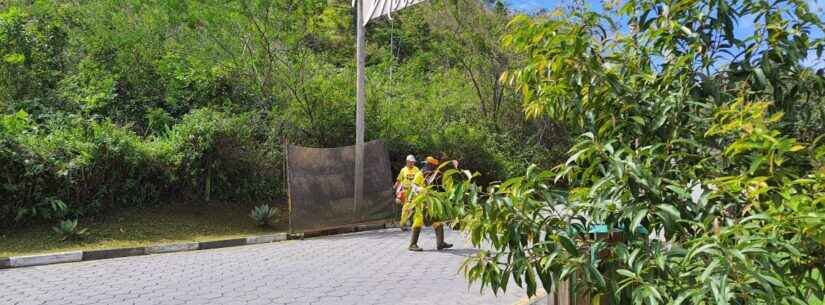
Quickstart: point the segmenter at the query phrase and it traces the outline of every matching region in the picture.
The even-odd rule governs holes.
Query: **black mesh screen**
[[[395,205],[393,201],[392,178],[388,154],[381,140],[365,143],[364,198],[363,202],[356,206],[353,199],[354,189],[354,146],[334,148],[310,148],[291,145],[287,147],[287,165],[289,194],[291,202],[291,229],[296,232],[302,232],[328,229],[363,223],[392,219],[395,215]]]

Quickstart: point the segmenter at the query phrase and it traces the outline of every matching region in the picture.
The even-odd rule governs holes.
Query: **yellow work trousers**
[[[400,223],[403,227],[409,220],[409,218],[412,214],[413,220],[412,228],[422,228],[425,223],[425,219],[424,215],[425,211],[422,201],[417,204],[413,204],[413,200],[408,200],[404,205],[402,209],[401,219]],[[434,228],[437,228],[443,226],[443,222],[435,222],[430,225]]]

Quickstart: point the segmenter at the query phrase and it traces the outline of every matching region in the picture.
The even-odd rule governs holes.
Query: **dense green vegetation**
[[[458,220],[476,245],[493,247],[466,263],[467,277],[499,292],[512,280],[532,293],[575,277],[575,292],[617,304],[801,304],[825,296],[821,277],[825,269],[825,71],[808,64],[822,61],[825,26],[804,0],[635,0],[605,3],[606,11],[596,13],[576,1],[568,8],[533,16],[514,16],[496,1],[434,0],[368,26],[368,139],[385,139],[396,167],[407,153],[432,154],[460,160],[466,171],[447,171],[442,189],[425,192],[433,216]],[[282,142],[311,146],[351,145],[354,127],[353,27],[349,0],[143,1],[16,1],[0,4],[0,166],[0,225],[13,226],[75,218],[121,208],[214,200],[268,204],[283,195]],[[586,234],[597,224],[619,233],[609,238]]]
[[[301,145],[326,147],[348,145],[354,141],[354,32],[349,0],[140,1],[100,1],[6,1],[0,4],[0,151],[0,199],[0,225],[11,226],[90,215],[111,209],[187,201],[250,201],[265,203],[280,200],[284,193],[282,146],[284,140]],[[521,59],[500,47],[498,41],[510,17],[501,5],[464,0],[434,2],[412,8],[390,20],[380,20],[369,26],[367,139],[386,139],[392,160],[399,161],[408,153],[445,155],[482,172],[489,182],[522,171],[530,162],[550,166],[565,148],[566,135],[549,120],[523,121],[518,92],[497,82],[499,75]]]

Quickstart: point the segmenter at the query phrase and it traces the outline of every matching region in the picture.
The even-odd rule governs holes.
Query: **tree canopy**
[[[627,1],[606,14],[579,8],[539,17],[519,16],[511,20],[502,45],[527,58],[519,66],[506,72],[500,79],[520,92],[526,114],[534,118],[548,117],[564,124],[576,138],[564,161],[551,169],[532,167],[524,175],[487,187],[472,184],[472,173],[451,171],[443,193],[433,194],[434,213],[445,213],[459,221],[477,246],[492,245],[465,265],[467,277],[500,292],[512,280],[534,294],[539,286],[550,292],[562,281],[572,279],[577,293],[593,296],[593,303],[608,300],[613,304],[806,304],[814,296],[822,298],[825,244],[825,147],[821,136],[825,78],[823,73],[803,64],[808,57],[822,58],[824,25],[805,1]],[[739,28],[750,17],[755,21],[753,32],[742,34]],[[606,234],[591,234],[606,225]]]

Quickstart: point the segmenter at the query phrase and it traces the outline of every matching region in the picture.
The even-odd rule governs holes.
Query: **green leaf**
[[[589,151],[590,149],[591,148],[586,148],[577,152],[568,158],[568,159],[565,164],[568,165],[577,161],[578,158],[583,154]]]
[[[527,286],[527,295],[532,296],[536,295],[537,287],[536,277],[533,268],[528,266],[524,275]]]
[[[26,60],[26,56],[22,54],[16,53],[11,53],[3,57],[3,61],[10,64],[18,64],[22,63]]]
[[[606,288],[606,283],[604,278],[600,272],[598,271],[594,265],[591,264],[587,266],[587,268],[591,281],[592,279],[595,283],[597,288],[602,289]]]
[[[625,269],[618,269],[616,272],[619,274],[629,278],[636,278],[636,274],[629,270]]]
[[[682,304],[685,300],[695,294],[696,294],[695,291],[691,291],[689,290],[687,291],[681,292],[675,300],[669,305],[678,305]]]
[[[648,211],[647,209],[642,209],[635,212],[632,220],[630,226],[630,231],[634,233],[635,233],[641,222],[647,215]]]
[[[573,241],[568,237],[564,235],[558,235],[558,237],[562,246],[573,256],[579,256],[579,252],[578,249]]]
[[[713,259],[708,266],[704,268],[704,270],[701,275],[700,274],[699,280],[703,282],[707,281],[710,277],[716,270],[716,269],[720,264],[719,260]]]
[[[676,193],[680,198],[687,199],[691,198],[690,193],[689,193],[683,188],[679,186],[675,185],[667,185],[666,188]]]
[[[664,212],[669,216],[676,220],[677,220],[681,219],[681,215],[677,208],[669,204],[661,204],[657,206],[658,209]]]
[[[785,287],[785,285],[779,280],[769,275],[764,274],[760,274],[759,277],[770,283],[771,285],[779,287]]]
[[[713,248],[717,246],[714,244],[697,244],[696,246],[697,248],[692,249],[688,254],[686,258],[688,261],[692,260],[694,256],[698,254],[706,253],[712,254],[712,251],[709,251]]]
[[[766,88],[769,92],[774,92],[773,87],[771,83],[769,82],[762,69],[760,68],[755,68],[754,71],[760,84]]]

